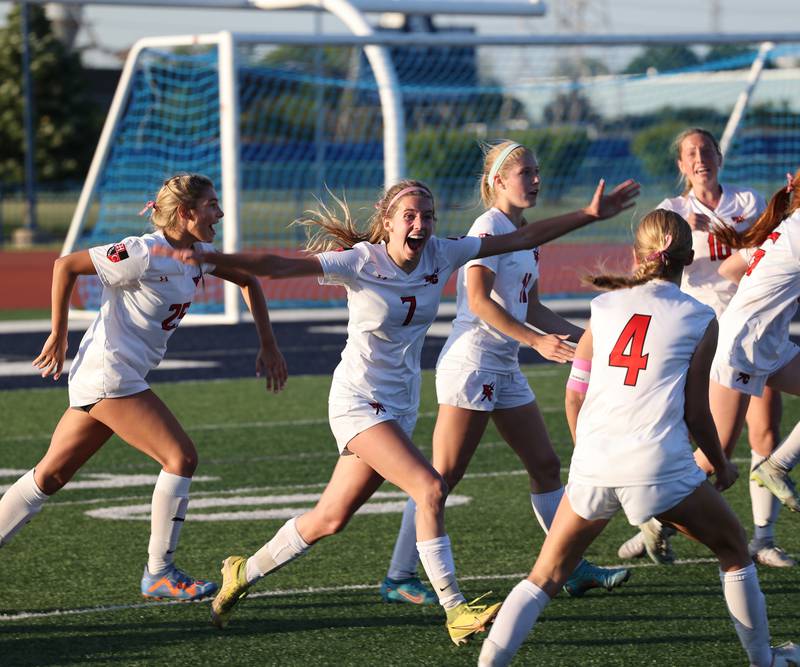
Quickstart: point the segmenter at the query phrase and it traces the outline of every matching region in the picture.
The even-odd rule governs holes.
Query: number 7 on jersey
[[[636,386],[640,371],[646,370],[649,354],[643,354],[644,345],[651,319],[651,315],[634,314],[624,327],[609,356],[609,365],[615,367],[622,367],[627,369],[624,381],[625,386]]]

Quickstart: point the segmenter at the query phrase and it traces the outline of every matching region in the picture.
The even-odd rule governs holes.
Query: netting
[[[543,172],[540,200],[532,219],[583,207],[600,177],[611,183],[634,177],[645,186],[636,212],[580,230],[544,251],[540,291],[545,294],[570,294],[580,290],[578,276],[598,258],[626,256],[631,223],[660,200],[678,193],[677,173],[670,145],[676,133],[688,127],[703,126],[720,137],[739,95],[745,88],[756,48],[739,47],[728,50],[678,47],[436,47],[394,47],[390,50],[402,88],[408,175],[429,182],[437,198],[438,234],[463,234],[481,210],[476,189],[482,163],[481,142],[508,137],[535,149]],[[330,203],[330,192],[346,198],[357,219],[367,220],[383,183],[383,124],[374,75],[360,47],[305,47],[250,44],[238,47],[240,204],[241,248],[288,251],[302,247],[305,233],[288,223],[316,205],[315,196]],[[164,178],[178,171],[200,171],[220,184],[219,85],[216,47],[202,49],[144,50],[138,62],[127,105],[96,193],[97,222],[79,238],[81,248],[144,232],[147,222],[135,214],[153,196]],[[800,166],[800,44],[775,47],[726,157],[721,181],[756,188],[768,197],[780,184],[786,171]],[[265,282],[272,304],[340,303],[344,294],[336,288],[321,288],[312,280]],[[204,300],[207,312],[222,311],[220,286],[209,280]],[[98,290],[84,284],[81,294],[91,307]]]

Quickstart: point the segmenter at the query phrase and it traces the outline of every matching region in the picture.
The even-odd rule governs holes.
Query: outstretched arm
[[[285,360],[277,345],[271,325],[267,305],[259,280],[254,276],[243,271],[217,267],[211,274],[236,284],[241,288],[244,300],[253,317],[260,343],[260,348],[256,358],[256,373],[258,377],[265,376],[266,389],[276,393],[282,390],[288,377],[288,372]]]
[[[96,270],[87,249],[58,258],[54,263],[51,293],[51,331],[40,353],[32,362],[33,366],[39,369],[42,377],[53,376],[53,380],[58,380],[61,375],[67,350],[68,313],[71,296],[78,276],[96,274]]]
[[[320,263],[316,256],[302,257],[287,257],[266,253],[230,253],[206,252],[189,248],[180,249],[163,246],[157,246],[152,250],[153,254],[170,257],[183,263],[196,265],[203,263],[211,264],[223,269],[237,269],[251,274],[268,276],[275,279],[307,276],[322,275],[323,271]]]
[[[526,225],[511,233],[495,236],[482,237],[478,258],[525,249],[530,249],[560,237],[574,230],[596,221],[612,217],[633,206],[639,193],[639,184],[632,180],[628,180],[616,186],[610,194],[604,195],[605,181],[601,179],[589,205],[583,209]]]

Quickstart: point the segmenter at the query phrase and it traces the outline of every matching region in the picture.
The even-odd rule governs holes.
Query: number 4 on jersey
[[[647,368],[649,354],[643,354],[643,348],[651,319],[651,315],[634,314],[623,329],[609,356],[609,366],[627,368],[624,382],[625,386],[633,386],[637,384],[639,372]]]

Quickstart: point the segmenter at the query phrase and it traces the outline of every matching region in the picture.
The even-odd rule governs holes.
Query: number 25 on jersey
[[[621,367],[627,369],[624,380],[625,386],[636,386],[640,372],[646,370],[649,355],[643,352],[646,337],[651,319],[651,315],[634,314],[624,327],[609,356],[609,365],[613,367]]]

